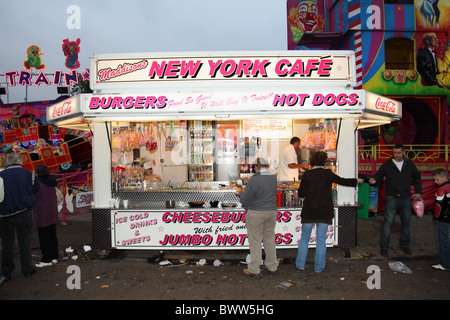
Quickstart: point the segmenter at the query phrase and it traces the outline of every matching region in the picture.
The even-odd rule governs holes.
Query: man
[[[436,192],[434,214],[433,218],[435,225],[435,237],[439,255],[440,263],[432,266],[434,269],[450,271],[450,183],[446,169],[436,169],[433,173],[434,180],[438,187]]]
[[[386,182],[384,219],[380,239],[380,252],[382,256],[388,257],[388,252],[390,239],[391,227],[395,219],[397,210],[399,211],[401,222],[401,228],[399,244],[403,251],[407,254],[411,254],[410,247],[410,221],[412,205],[411,196],[411,179],[415,188],[414,199],[419,200],[422,192],[421,177],[420,173],[417,168],[411,160],[405,157],[405,151],[403,145],[398,144],[393,147],[393,156],[382,165],[377,172],[374,177],[369,179],[370,184],[382,183],[384,177]]]
[[[299,178],[299,168],[308,167],[307,165],[302,164],[298,164],[297,151],[299,149],[301,140],[297,137],[293,137],[290,141],[290,145],[287,146],[282,152],[279,166],[278,171],[278,175],[277,179],[280,181],[292,181],[295,179],[297,182]]]
[[[269,171],[269,165],[264,158],[257,158],[255,170],[255,174],[250,179],[244,191],[240,196],[241,202],[244,207],[247,211],[246,216],[246,222],[251,261],[243,273],[258,278],[261,276],[260,271],[260,265],[262,257],[262,252],[261,243],[263,243],[266,256],[265,265],[272,273],[277,271],[278,267],[278,261],[276,256],[275,235],[275,229],[277,213],[276,201],[277,187],[277,183],[276,176]]]
[[[439,73],[435,52],[436,49],[438,49],[439,42],[437,37],[436,37],[435,33],[426,33],[423,37],[423,43],[425,44],[425,48],[417,49],[417,69],[422,78],[424,85],[439,85],[438,81],[436,77]]]
[[[2,246],[2,255],[0,281],[0,286],[10,279],[15,266],[14,263],[14,240],[16,232],[19,247],[21,270],[25,277],[31,277],[36,271],[31,264],[30,234],[33,226],[32,211],[35,201],[35,195],[39,190],[39,183],[35,181],[34,174],[28,170],[22,167],[22,156],[19,154],[12,153],[7,155],[7,167],[0,174],[0,238]]]

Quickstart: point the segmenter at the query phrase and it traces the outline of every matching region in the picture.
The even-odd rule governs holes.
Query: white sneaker
[[[57,264],[58,262],[58,260],[57,259],[53,259],[52,262],[52,264]]]
[[[438,265],[433,265],[431,266],[435,269],[447,271],[450,270],[450,269],[448,269],[444,268],[441,264],[436,264]]]
[[[37,263],[35,266],[39,268],[43,267],[52,266],[52,263],[51,262],[47,263],[40,261],[42,262]]]

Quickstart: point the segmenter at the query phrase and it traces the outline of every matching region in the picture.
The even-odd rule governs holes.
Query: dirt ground
[[[450,272],[434,270],[430,265],[439,263],[433,234],[434,228],[431,217],[427,215],[422,218],[412,217],[412,256],[406,256],[398,247],[399,220],[394,224],[391,241],[390,259],[379,256],[378,239],[383,216],[370,220],[358,220],[358,245],[351,250],[351,258],[345,258],[340,248],[328,248],[327,253],[327,265],[324,273],[316,274],[313,270],[314,249],[309,249],[307,271],[298,271],[294,264],[296,250],[278,250],[280,265],[278,273],[272,275],[262,266],[263,278],[255,279],[242,274],[247,251],[201,251],[197,252],[175,251],[162,252],[148,251],[119,251],[103,252],[91,251],[89,256],[81,254],[83,245],[91,245],[92,233],[90,215],[69,218],[69,225],[58,227],[59,246],[61,250],[70,246],[81,253],[77,261],[67,257],[52,267],[41,268],[30,278],[22,277],[18,256],[15,270],[10,281],[0,288],[0,300],[171,300],[175,303],[171,311],[175,313],[185,300],[202,302],[216,300],[227,303],[238,300],[256,300],[265,303],[289,300],[450,300]],[[413,273],[407,274],[392,271],[387,263],[401,260]],[[41,257],[36,232],[32,238],[33,258],[37,263]],[[212,265],[216,258],[223,263],[219,266]],[[171,264],[161,266],[159,262],[168,260]],[[200,258],[206,260],[206,265],[199,265]],[[75,287],[78,273],[80,288]],[[367,285],[377,285],[371,290]],[[79,271],[74,273],[73,266]]]

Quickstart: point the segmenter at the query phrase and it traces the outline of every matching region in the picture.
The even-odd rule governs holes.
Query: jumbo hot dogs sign
[[[238,248],[239,249],[248,248],[247,230],[245,223],[246,211],[207,211],[147,211],[143,210],[129,211],[112,210],[111,213],[113,246],[117,248],[136,249],[185,249],[186,247],[204,249]],[[275,242],[278,247],[289,248],[297,248],[301,233],[300,211],[283,210],[277,212],[277,222],[275,232]],[[336,227],[334,223],[328,227],[326,240],[327,246],[336,245],[337,241]],[[314,229],[310,241],[310,245],[315,245],[315,234]]]

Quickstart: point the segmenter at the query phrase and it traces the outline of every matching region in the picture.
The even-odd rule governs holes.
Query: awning
[[[308,50],[307,51],[243,52],[220,53],[216,52],[184,53],[148,53],[123,55],[109,54],[91,56],[91,72],[90,85],[94,92],[73,97],[54,105],[47,110],[47,121],[59,126],[87,129],[91,121],[149,121],[172,120],[213,120],[261,118],[354,118],[362,126],[374,126],[401,119],[401,103],[363,90],[352,90],[355,85],[354,51],[322,51]]]
[[[391,99],[362,90],[328,90],[314,91],[308,90],[295,92],[276,88],[274,90],[246,89],[227,91],[210,90],[203,92],[161,92],[157,95],[152,95],[146,92],[113,94],[86,94],[78,95],[54,105],[47,110],[47,121],[58,126],[84,130],[89,129],[91,121],[101,122],[108,121],[151,121],[174,120],[223,120],[257,118],[353,118],[358,121],[358,128],[370,127],[388,123],[401,118],[401,103]]]

